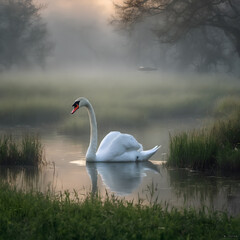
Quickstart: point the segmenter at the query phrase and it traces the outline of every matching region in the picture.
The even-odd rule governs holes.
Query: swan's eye
[[[79,102],[81,101],[79,101],[75,102],[72,106],[73,107],[79,106]]]

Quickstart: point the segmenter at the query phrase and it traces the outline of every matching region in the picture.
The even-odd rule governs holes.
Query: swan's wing
[[[142,150],[142,146],[132,135],[126,134],[122,134],[118,136],[116,140],[120,143],[125,147],[126,151],[141,150]]]
[[[142,145],[139,143],[137,141],[134,137],[128,134],[123,134],[119,132],[110,132],[102,141],[98,149],[98,153],[102,153],[106,154],[107,153],[112,155],[113,156],[119,155],[124,153],[125,152],[142,150]]]
[[[98,151],[101,151],[109,147],[109,146],[115,138],[119,136],[120,134],[121,136],[121,133],[117,131],[113,131],[109,133],[104,137],[99,146]]]

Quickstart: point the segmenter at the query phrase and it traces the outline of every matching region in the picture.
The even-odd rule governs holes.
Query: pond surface
[[[227,211],[231,215],[236,215],[240,214],[240,176],[222,177],[210,176],[199,172],[195,172],[184,169],[168,169],[162,164],[166,157],[168,145],[168,137],[169,133],[172,129],[169,122],[162,125],[162,127],[154,126],[150,129],[136,132],[132,131],[128,132],[133,135],[143,144],[144,148],[150,148],[160,143],[163,147],[153,157],[151,161],[139,163],[86,163],[85,159],[85,155],[88,145],[88,136],[81,136],[77,137],[60,135],[53,132],[42,134],[42,141],[44,145],[46,160],[50,163],[39,170],[35,170],[31,168],[20,168],[16,167],[12,168],[0,167],[0,178],[16,186],[27,190],[32,189],[44,192],[51,190],[56,193],[67,190],[72,193],[75,191],[84,198],[89,192],[99,192],[103,197],[113,193],[117,196],[138,202],[140,200],[147,204],[155,202],[160,202],[169,206],[186,207],[190,206],[199,208],[204,205],[210,209]],[[99,140],[103,137],[100,131]],[[189,123],[187,128],[192,127]],[[177,124],[180,126],[181,122]]]

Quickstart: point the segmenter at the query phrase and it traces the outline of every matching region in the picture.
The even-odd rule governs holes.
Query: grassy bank
[[[215,77],[209,76],[169,74],[157,73],[128,72],[126,73],[113,73],[105,74],[101,73],[94,75],[87,74],[55,75],[57,74],[7,75],[1,77],[0,102],[0,124],[10,125],[19,124],[37,125],[46,124],[51,124],[55,127],[59,128],[62,133],[74,133],[88,129],[88,120],[82,119],[86,116],[86,112],[81,111],[81,123],[79,123],[79,113],[70,117],[71,106],[73,102],[77,97],[82,96],[89,98],[93,105],[97,116],[98,124],[100,128],[125,126],[130,127],[137,127],[145,125],[149,123],[153,120],[157,120],[165,118],[173,118],[195,116],[206,116],[211,112],[217,99],[228,96],[239,96],[240,92],[240,83],[236,79],[222,76]]]
[[[168,164],[175,167],[186,167],[198,170],[221,170],[235,172],[240,171],[240,108],[230,114],[227,118],[223,118],[215,121],[215,123],[210,127],[200,129],[187,132],[183,132],[170,137],[170,144]]]
[[[22,140],[15,140],[13,136],[8,134],[9,135],[4,135],[0,137],[0,165],[19,165],[38,166],[44,162],[43,153],[43,148],[37,135],[23,135],[21,139]]]
[[[222,213],[206,213],[205,211],[187,210],[168,209],[157,204],[151,206],[135,205],[133,203],[118,199],[114,197],[109,197],[103,201],[100,197],[96,197],[89,196],[83,201],[79,200],[76,193],[75,200],[70,200],[68,191],[57,196],[46,195],[36,192],[25,193],[11,189],[6,185],[0,185],[0,239],[65,239],[63,240],[72,239],[129,239],[195,239],[239,239],[240,235],[240,217],[232,218]]]

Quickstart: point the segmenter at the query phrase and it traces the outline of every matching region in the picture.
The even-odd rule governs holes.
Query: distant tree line
[[[232,71],[235,63],[235,59],[240,59],[240,0],[126,0],[121,4],[115,4],[116,14],[112,22],[119,27],[130,31],[134,31],[135,26],[143,22],[147,22],[149,27],[158,39],[161,44],[175,45],[175,59],[180,58],[182,67],[189,65],[194,65],[195,69],[199,71],[207,71],[218,66],[224,66],[227,71]]]
[[[46,57],[49,53],[50,49],[52,48],[52,44],[48,40],[48,34],[47,30],[46,25],[42,20],[40,15],[40,11],[43,7],[42,5],[38,5],[34,4],[33,0],[0,0],[0,70],[9,69],[13,66],[28,66],[34,63],[38,64],[43,65]]]

